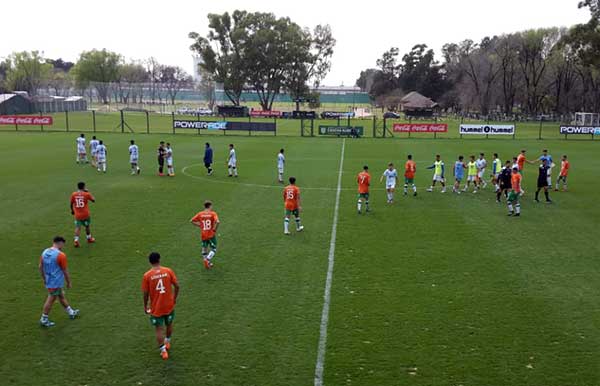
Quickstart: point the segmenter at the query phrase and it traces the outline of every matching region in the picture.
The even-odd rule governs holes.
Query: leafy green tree
[[[105,49],[99,50],[94,50],[82,52],[76,64],[73,69],[76,82],[80,85],[92,85],[96,90],[99,101],[105,104],[109,103],[110,82],[116,82],[119,78],[119,70],[123,62],[122,56],[118,54]]]
[[[222,84],[227,98],[235,105],[239,105],[241,96],[247,81],[247,70],[245,58],[245,53],[241,50],[243,41],[246,36],[243,25],[249,14],[245,11],[235,10],[232,15],[226,12],[222,14],[209,14],[209,32],[206,38],[195,32],[190,32],[188,36],[194,41],[190,48],[202,58],[201,67],[214,76],[215,81]]]
[[[160,80],[172,104],[174,105],[177,94],[185,87],[188,87],[192,85],[192,77],[184,70],[180,67],[176,66],[169,66],[167,65],[162,68]]]
[[[41,56],[38,51],[32,51],[30,52],[24,51],[22,52],[16,52],[10,55],[7,60],[8,68],[6,71],[5,87],[9,90],[16,91],[26,91],[31,95],[36,95],[41,85],[49,79],[52,69],[52,65],[47,63]]]

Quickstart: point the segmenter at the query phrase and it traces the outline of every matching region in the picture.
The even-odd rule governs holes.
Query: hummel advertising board
[[[515,135],[515,125],[504,125],[482,124],[461,124],[459,128],[459,133],[462,135],[478,134],[481,135]]]

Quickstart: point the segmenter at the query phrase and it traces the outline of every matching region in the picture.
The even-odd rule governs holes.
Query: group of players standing
[[[548,192],[552,187],[551,173],[555,166],[552,157],[545,148],[536,160],[526,160],[526,150],[521,150],[519,155],[502,163],[497,153],[493,153],[492,170],[490,176],[490,182],[494,187],[497,202],[500,203],[502,196],[506,196],[509,216],[521,216],[520,198],[526,193],[522,187],[523,174],[525,163],[534,164],[539,162],[537,185],[534,201],[539,202],[539,194],[543,190],[547,204],[552,202]],[[484,153],[480,153],[478,158],[471,154],[467,163],[463,155],[459,155],[454,164],[453,171],[454,182],[452,188],[453,193],[458,194],[469,191],[472,185],[474,194],[488,186],[485,173],[488,164]],[[370,211],[369,203],[370,177],[368,166],[364,166],[362,171],[357,175],[358,191],[357,211],[361,215],[363,203],[367,211]],[[399,174],[393,163],[389,163],[387,168],[380,177],[380,183],[385,179],[387,203],[391,205],[394,201],[394,195],[399,178]],[[432,182],[427,191],[432,193],[437,183],[441,184],[441,194],[446,192],[445,164],[438,153],[432,165],[426,168],[434,171]],[[412,189],[413,195],[417,197],[417,189],[414,181],[416,172],[416,164],[413,160],[413,156],[409,154],[405,163],[405,172],[404,195],[408,195],[408,189]],[[560,172],[556,183],[555,192],[562,186],[562,190],[567,191],[567,179],[570,167],[567,155],[562,155],[561,160]],[[464,187],[460,188],[464,180]]]

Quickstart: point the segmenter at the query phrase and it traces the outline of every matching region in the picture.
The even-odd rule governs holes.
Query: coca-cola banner
[[[448,132],[448,124],[409,124],[395,123],[393,126],[393,132],[412,132],[418,133],[420,132],[425,133],[429,133]]]
[[[0,115],[0,125],[47,125],[53,125],[53,116],[37,116],[15,115]]]

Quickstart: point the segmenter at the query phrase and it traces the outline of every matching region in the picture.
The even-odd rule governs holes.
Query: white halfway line
[[[324,300],[321,318],[316,367],[315,366],[314,386],[323,386],[323,377],[327,338],[327,334],[331,294],[331,289],[334,265],[336,240],[339,206],[341,191],[345,146],[345,139],[343,139],[341,153],[336,193],[333,220],[331,233],[330,246],[328,258],[328,266],[324,292]]]

